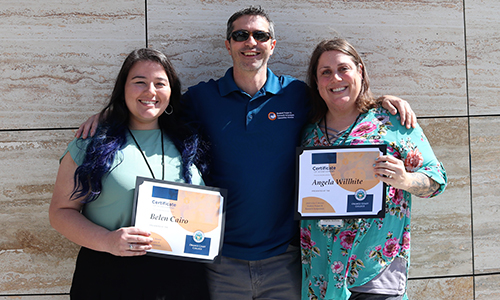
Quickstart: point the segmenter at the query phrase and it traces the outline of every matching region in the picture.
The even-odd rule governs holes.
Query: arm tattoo
[[[417,172],[415,173],[411,173],[411,186],[406,190],[415,196],[422,197],[427,197],[431,195],[440,188],[440,185],[435,181],[426,175],[422,173]]]

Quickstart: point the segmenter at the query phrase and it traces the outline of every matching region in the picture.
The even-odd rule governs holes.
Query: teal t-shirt
[[[127,134],[127,142],[123,149],[117,152],[111,170],[102,180],[103,185],[101,195],[94,201],[84,205],[82,213],[91,221],[110,230],[114,230],[130,226],[133,207],[133,200],[136,181],[137,176],[153,178],[146,162],[131,136]],[[146,157],[156,179],[162,179],[161,158],[161,130],[131,130]],[[178,182],[184,182],[182,175],[182,165],[180,153],[170,139],[164,134],[165,174],[164,180]],[[69,151],[71,156],[77,165],[81,165],[85,156],[86,148],[90,141],[89,139],[75,139],[69,145],[63,156]],[[205,185],[196,167],[192,165],[192,183],[198,185]]]

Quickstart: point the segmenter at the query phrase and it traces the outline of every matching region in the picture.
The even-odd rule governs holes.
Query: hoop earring
[[[173,112],[174,110],[172,105],[171,107],[170,103],[166,109],[165,109],[164,113],[167,115],[171,115]],[[167,112],[167,111],[169,107],[171,108],[170,112]]]

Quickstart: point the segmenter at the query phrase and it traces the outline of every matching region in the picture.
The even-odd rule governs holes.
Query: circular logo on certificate
[[[366,195],[366,191],[363,189],[359,189],[355,192],[355,196],[356,200],[361,201],[365,199],[367,194]]]
[[[205,237],[204,233],[202,231],[199,230],[195,232],[194,231],[193,240],[198,243],[204,242],[203,241]]]
[[[277,117],[276,113],[273,112],[269,112],[268,116],[269,120],[273,121],[277,119]]]

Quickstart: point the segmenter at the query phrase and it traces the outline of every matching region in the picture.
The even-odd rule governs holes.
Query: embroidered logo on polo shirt
[[[273,112],[269,112],[268,116],[269,120],[273,121],[275,120],[294,119],[295,117],[294,113],[292,112],[276,112],[278,113]]]

